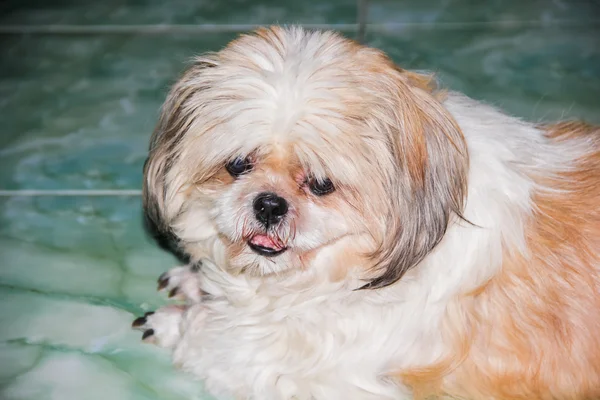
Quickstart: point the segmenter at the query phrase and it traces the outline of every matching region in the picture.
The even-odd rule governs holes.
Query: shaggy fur
[[[186,302],[138,319],[134,325],[146,331],[145,339],[172,349],[175,364],[201,378],[210,392],[225,399],[406,399],[429,396],[474,399],[599,399],[600,387],[600,130],[578,122],[536,127],[457,93],[438,91],[429,77],[399,69],[382,52],[356,44],[332,32],[309,32],[302,29],[273,27],[240,37],[218,53],[201,56],[170,91],[152,141],[144,179],[144,207],[153,224],[176,239],[182,251],[190,256],[190,265],[171,270],[161,277],[160,286]],[[263,192],[275,193],[288,202],[289,212],[277,223],[264,226],[254,217],[253,200]],[[285,252],[273,258],[257,254],[248,244],[258,238]],[[234,177],[225,166],[234,159],[245,159],[250,170]],[[313,194],[312,183],[331,180],[336,190],[323,196]]]

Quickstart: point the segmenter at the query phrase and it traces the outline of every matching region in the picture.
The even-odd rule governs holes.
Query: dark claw
[[[145,325],[146,321],[146,317],[144,316],[145,317],[140,317],[136,319],[132,322],[132,326],[133,328],[137,328],[142,326]]]
[[[177,295],[179,291],[177,287],[174,288],[169,292],[168,297],[171,298]]]
[[[144,318],[145,316],[146,318],[154,314],[154,311],[149,311],[151,312],[147,312],[144,314]]]
[[[154,330],[152,329],[151,329],[144,331],[144,332],[142,336],[142,340],[144,340],[153,335],[154,335]]]
[[[193,272],[198,272],[202,266],[202,261],[199,261],[195,263],[190,267],[190,269]]]
[[[158,280],[158,290],[161,290],[167,287],[169,281],[169,277],[167,272],[164,272],[166,273],[161,274]]]

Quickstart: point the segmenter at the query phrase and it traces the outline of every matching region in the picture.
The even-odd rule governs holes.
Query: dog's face
[[[462,211],[467,165],[465,142],[457,126],[432,93],[425,77],[398,69],[382,54],[331,33],[309,33],[299,29],[274,28],[239,38],[221,52],[198,59],[170,92],[152,142],[150,155],[145,168],[145,210],[161,228],[172,231],[191,254],[211,253],[210,246],[224,246],[229,270],[259,275],[313,268],[320,253],[334,249],[328,263],[347,263],[344,255],[361,253],[366,261],[363,266],[373,288],[392,283],[424,257],[441,240],[452,214]],[[344,264],[320,267],[343,270]]]
[[[236,154],[226,162],[221,172],[207,183],[212,189],[209,213],[219,235],[227,246],[229,263],[232,268],[255,274],[267,274],[280,272],[292,268],[307,268],[311,260],[320,249],[348,236],[361,234],[368,228],[364,215],[364,206],[356,193],[357,181],[352,181],[319,164],[318,169],[307,163],[299,152],[312,150],[296,141],[275,146],[260,145],[251,153]]]

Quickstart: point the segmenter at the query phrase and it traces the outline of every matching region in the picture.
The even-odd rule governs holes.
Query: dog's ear
[[[388,141],[394,163],[395,173],[390,180],[386,230],[379,248],[375,253],[377,277],[362,288],[377,288],[389,285],[400,279],[406,272],[424,259],[442,239],[453,215],[461,217],[467,189],[468,158],[466,142],[457,123],[436,97],[430,77],[404,71],[396,67],[389,67],[385,73],[386,91],[381,98],[379,114],[385,116],[379,124],[389,137]]]
[[[170,227],[170,220],[176,212],[171,201],[178,189],[176,179],[169,177],[169,173],[176,162],[180,151],[179,146],[194,118],[192,99],[197,98],[198,93],[208,88],[203,80],[199,78],[205,69],[215,67],[218,63],[208,57],[198,58],[173,87],[170,91],[165,102],[162,107],[158,123],[151,138],[148,158],[144,164],[143,193],[143,205],[146,227],[152,227],[153,234],[164,235],[173,237]]]
[[[189,255],[185,253],[183,249],[180,245],[179,240],[171,230],[167,230],[167,231],[159,229],[154,222],[154,221],[149,218],[148,214],[144,212],[142,216],[142,222],[144,230],[150,239],[152,240],[163,250],[170,253],[177,258],[178,261],[183,264],[187,264],[191,261]]]

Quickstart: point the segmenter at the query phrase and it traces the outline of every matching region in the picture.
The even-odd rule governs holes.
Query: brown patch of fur
[[[363,288],[375,289],[394,283],[435,248],[444,235],[450,220],[454,214],[461,215],[467,187],[468,155],[467,146],[459,126],[450,114],[439,101],[432,77],[402,70],[380,51],[364,48],[358,56],[361,66],[373,80],[369,83],[378,94],[377,104],[373,104],[368,124],[377,128],[389,141],[389,149],[395,161],[391,183],[386,189],[392,198],[385,206],[388,212],[385,237],[372,255],[372,263],[380,275]]]
[[[306,173],[292,150],[288,147],[277,146],[279,147],[273,148],[263,159],[257,159],[257,168],[265,172],[266,175],[275,174],[281,177],[285,177],[285,181],[284,186],[287,192],[297,194],[299,189],[299,184],[297,180],[297,176],[304,176]]]
[[[224,166],[209,176],[208,180],[205,176],[204,180],[195,182],[195,185],[202,185],[206,188],[218,188],[225,185],[228,185],[234,182],[235,180],[227,170]]]
[[[462,298],[454,305],[462,312],[449,316],[447,331],[453,333],[454,357],[423,371],[407,371],[399,376],[420,394],[436,393],[471,399],[520,400],[592,400],[600,398],[600,129],[580,123],[568,122],[545,127],[548,137],[558,143],[574,139],[589,140],[591,152],[578,160],[576,167],[549,178],[537,178],[538,184],[550,190],[540,190],[533,195],[535,210],[526,228],[528,254],[515,254],[507,249],[501,272],[476,292]]]

